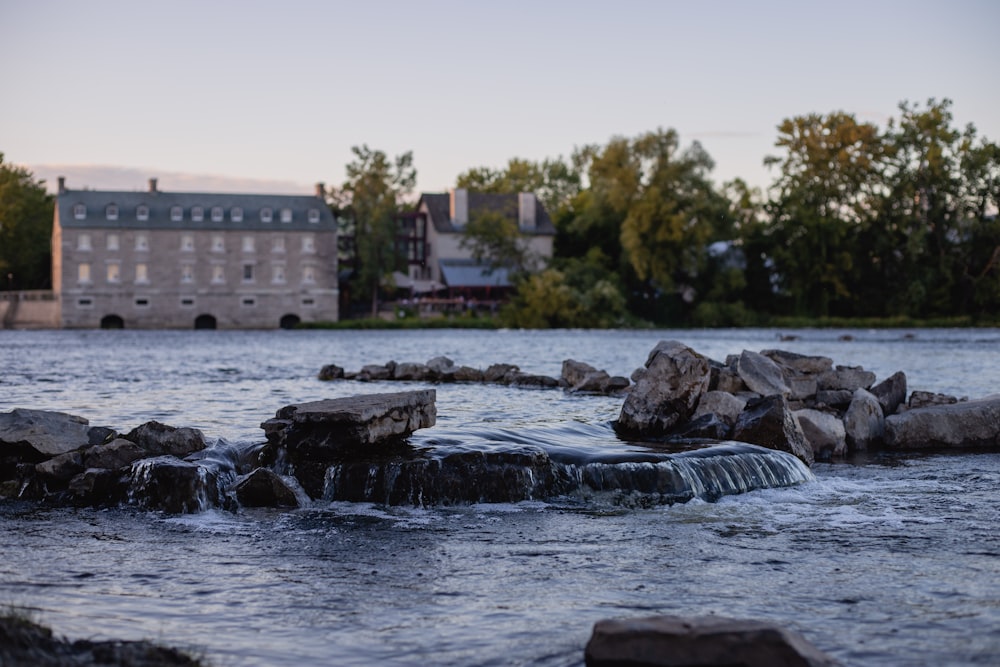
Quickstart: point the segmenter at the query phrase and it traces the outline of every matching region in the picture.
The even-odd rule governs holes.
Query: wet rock
[[[133,462],[151,455],[150,451],[146,449],[140,444],[124,438],[116,438],[110,442],[90,448],[84,453],[83,460],[84,468],[103,468],[112,470],[122,468],[129,465]],[[153,455],[158,455],[165,452],[156,450]]]
[[[88,432],[88,444],[91,446],[95,446],[107,443],[118,437],[117,431],[109,427],[103,426],[97,426],[89,428]]]
[[[814,458],[812,450],[806,443],[803,431],[790,409],[787,400],[782,396],[776,395],[751,400],[738,417],[731,436],[734,440],[755,444],[772,449],[789,452],[797,457],[808,465],[812,465]]]
[[[37,463],[50,458],[85,447],[89,445],[88,420],[81,417],[59,412],[18,408],[6,413],[0,413],[0,461]]]
[[[455,382],[474,382],[476,383],[484,381],[484,373],[479,369],[469,367],[464,365],[456,368],[453,373],[453,378]]]
[[[781,350],[763,350],[760,354],[772,360],[780,366],[801,374],[819,374],[833,369],[833,363],[830,358],[822,356],[808,356]]]
[[[858,388],[855,393],[843,419],[847,444],[850,451],[864,451],[877,444],[881,443],[883,437],[885,425],[883,407],[875,395],[863,389]]]
[[[510,380],[515,374],[519,372],[519,368],[516,365],[501,363],[490,365],[483,373],[483,381],[488,383],[503,384],[509,384]]]
[[[959,402],[958,398],[954,396],[937,393],[922,391],[913,391],[908,402],[908,408],[913,409],[939,405],[950,405]]]
[[[644,618],[598,621],[584,652],[587,667],[714,667],[730,666],[755,667],[833,667],[837,663],[795,632],[767,622],[710,616],[697,617],[658,616]]]
[[[388,380],[392,378],[395,364],[391,368],[385,365],[381,365],[369,364],[362,367],[354,378],[360,381],[373,381]]]
[[[345,378],[345,370],[341,367],[333,364],[323,365],[318,374],[318,379],[324,381],[328,381]]]
[[[871,388],[871,394],[875,396],[882,409],[882,414],[886,416],[894,414],[905,401],[907,392],[907,382],[905,374],[901,371],[895,373]]]
[[[233,491],[239,504],[244,507],[297,507],[299,503],[294,490],[281,476],[266,468],[259,468],[237,480],[233,487]]]
[[[402,362],[397,364],[393,372],[393,379],[399,381],[428,381],[432,379],[432,373],[429,367],[425,364],[410,362]]]
[[[588,364],[570,359],[563,362],[561,374],[561,379],[570,393],[599,394],[615,394],[621,392],[630,385],[629,380],[621,376],[611,377],[606,371],[596,369]]]
[[[746,405],[747,400],[726,392],[718,391],[709,391],[702,396],[692,417],[697,418],[707,414],[714,414],[730,427],[735,424],[736,420]]]
[[[818,378],[818,390],[843,390],[852,393],[859,388],[869,389],[875,383],[875,374],[860,367],[838,366],[834,369],[820,374]]]
[[[624,432],[647,436],[666,435],[692,415],[700,398],[708,389],[711,377],[709,360],[682,343],[674,341],[661,341],[650,353],[644,369],[637,370],[632,376],[636,383],[625,400],[616,426]]]
[[[37,464],[35,468],[38,475],[46,482],[53,482],[57,485],[64,484],[85,469],[82,452],[78,451],[72,451],[57,456]]]
[[[71,498],[77,505],[102,506],[112,506],[124,501],[127,495],[127,488],[121,473],[111,470],[100,468],[89,468],[73,478],[68,485],[68,491]]]
[[[445,356],[440,356],[429,359],[426,365],[433,379],[444,382],[451,382],[455,381],[454,376],[457,369],[453,360]]]
[[[560,386],[560,382],[554,378],[542,375],[517,372],[508,376],[508,384],[511,386],[525,388],[555,388]]]
[[[944,405],[934,405],[913,409],[887,417],[885,421],[885,444],[887,448],[901,450],[924,449],[986,449],[992,451],[1000,451],[1000,396],[992,396],[976,401],[967,401]]]
[[[739,375],[750,390],[763,396],[780,395],[787,397],[790,393],[790,389],[787,385],[780,367],[772,360],[760,354],[750,351],[743,351],[736,366],[737,371]]]
[[[684,440],[697,440],[701,439],[716,440],[727,440],[733,426],[718,415],[713,413],[705,413],[685,423],[671,434],[671,439]]]
[[[829,460],[842,457],[847,453],[847,447],[845,427],[842,421],[834,415],[813,409],[805,409],[793,412],[800,425],[807,443],[811,447],[815,460]]]
[[[193,513],[226,505],[218,483],[218,476],[214,471],[192,462],[184,461],[173,456],[166,455],[142,460],[133,464],[127,479],[129,500],[142,509],[161,511],[174,514]]]
[[[567,359],[562,362],[561,371],[561,379],[565,381],[568,387],[572,388],[584,381],[589,375],[598,371],[596,368],[586,363],[571,359]]]
[[[149,456],[171,455],[180,458],[206,448],[206,443],[203,435],[200,430],[188,427],[178,428],[155,421],[150,421],[130,431],[124,438],[138,445]]]

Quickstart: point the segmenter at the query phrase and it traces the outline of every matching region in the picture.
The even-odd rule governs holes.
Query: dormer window
[[[214,222],[221,222],[224,216],[224,212],[222,207],[216,206],[211,209],[211,220]]]
[[[141,221],[145,221],[149,219],[149,207],[145,205],[139,205],[136,210],[136,214],[137,220]]]
[[[109,220],[118,220],[118,206],[115,204],[109,204],[106,208],[106,218]]]
[[[191,217],[192,221],[199,222],[204,219],[204,208],[200,206],[196,206],[191,208]]]
[[[232,207],[230,215],[232,222],[241,222],[243,219],[243,209],[240,207]]]
[[[81,220],[86,218],[86,205],[81,203],[76,203],[73,208],[73,214],[75,219]]]
[[[319,210],[315,209],[310,209],[308,212],[308,223],[318,223],[320,218],[320,214]]]
[[[290,223],[292,220],[292,213],[291,209],[286,208],[281,210],[280,215],[280,219],[282,223]]]
[[[260,212],[260,218],[261,222],[268,223],[272,221],[273,217],[273,210],[270,208],[262,208]]]
[[[170,210],[171,221],[178,222],[183,220],[183,210],[181,206],[173,206]]]

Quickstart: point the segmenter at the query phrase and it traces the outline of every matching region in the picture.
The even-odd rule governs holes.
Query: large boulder
[[[89,422],[84,418],[59,412],[17,408],[7,413],[0,413],[0,460],[35,463],[88,446],[89,442]]]
[[[107,443],[95,446],[85,451],[83,458],[83,463],[86,468],[100,468],[112,470],[125,467],[137,460],[167,452],[159,450],[152,454],[140,444],[124,438],[116,438]]]
[[[943,405],[934,405],[914,409],[887,417],[885,421],[885,446],[890,449],[986,449],[1000,452],[1000,394],[975,401],[966,401]]]
[[[854,394],[843,420],[848,447],[850,451],[864,451],[873,445],[881,442],[884,434],[885,422],[883,411],[884,405],[874,394],[859,388]]]
[[[843,422],[834,415],[814,409],[802,409],[793,413],[798,421],[816,460],[828,460],[835,458],[843,457],[847,452],[846,432]]]
[[[785,398],[779,394],[750,400],[738,417],[731,436],[733,440],[755,444],[768,448],[791,453],[808,465],[812,465],[814,458],[812,449],[806,442],[805,436],[799,423],[795,418]]]
[[[130,431],[124,438],[138,445],[149,457],[167,455],[182,458],[190,454],[205,449],[206,443],[203,435],[200,430],[188,427],[178,428],[155,421],[150,421]]]
[[[833,369],[820,374],[818,378],[818,390],[842,390],[852,393],[859,388],[869,389],[874,384],[875,374],[860,367],[851,367],[838,365]]]
[[[779,395],[787,397],[790,393],[790,389],[785,381],[781,368],[773,361],[767,357],[751,351],[745,350],[741,354],[737,363],[737,372],[750,390],[762,396]]]
[[[898,371],[881,382],[873,386],[870,391],[878,401],[881,407],[883,416],[893,415],[906,400],[907,388],[907,380],[905,375],[902,371]]]
[[[585,650],[586,667],[711,667],[734,666],[747,667],[831,667],[838,664],[797,633],[768,622],[733,619],[715,616],[691,617],[659,616],[643,618],[598,621]]]
[[[739,415],[746,406],[747,400],[729,393],[721,391],[709,391],[702,396],[692,418],[696,419],[706,414],[713,414],[730,427],[734,425]]]
[[[129,501],[144,509],[161,511],[174,514],[198,512],[225,505],[219,484],[218,476],[212,469],[201,466],[196,463],[181,460],[173,456],[166,455],[142,460],[133,464],[127,479]]]
[[[643,369],[639,369],[633,375],[636,384],[624,402],[617,425],[622,431],[643,436],[657,436],[669,433],[674,427],[690,418],[703,394],[708,390],[711,377],[711,370],[709,360],[684,344],[674,341],[661,341],[651,352]]]

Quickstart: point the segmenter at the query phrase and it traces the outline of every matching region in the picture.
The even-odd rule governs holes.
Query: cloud
[[[170,171],[154,169],[105,165],[65,164],[38,164],[26,166],[33,172],[36,179],[45,179],[48,191],[55,193],[59,176],[65,177],[67,188],[121,191],[132,191],[147,190],[149,178],[157,178],[157,188],[163,191],[195,192],[265,193],[270,194],[312,194],[316,185],[297,183],[292,181]]]

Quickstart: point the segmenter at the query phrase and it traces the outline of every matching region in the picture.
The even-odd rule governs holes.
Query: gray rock
[[[744,667],[833,667],[837,663],[795,632],[767,622],[733,619],[714,616],[693,617],[659,616],[643,618],[598,621],[585,650],[586,667],[705,667],[739,666]]]
[[[844,409],[848,406],[853,398],[854,392],[850,390],[842,389],[836,390],[818,390],[815,397],[816,403],[834,408]]]
[[[93,446],[107,443],[118,437],[117,431],[109,427],[103,426],[93,426],[88,431],[88,445]]]
[[[561,377],[571,389],[583,382],[587,376],[598,371],[595,367],[585,363],[571,359],[567,359],[562,362],[561,373]]]
[[[454,375],[457,370],[453,360],[445,356],[438,356],[427,361],[426,365],[433,379],[444,382],[451,382],[455,381]]]
[[[608,387],[611,379],[607,372],[602,370],[594,370],[582,377],[575,383],[568,386],[568,391],[575,393],[603,394],[608,393]]]
[[[483,381],[487,383],[504,384],[509,384],[510,380],[520,370],[516,365],[500,363],[489,366],[483,373]]]
[[[113,506],[124,500],[126,495],[126,487],[120,473],[110,470],[99,468],[89,468],[76,476],[69,482],[68,487],[69,494],[77,504],[101,506]]]
[[[855,392],[851,402],[844,416],[843,422],[849,451],[865,451],[875,444],[881,443],[884,434],[885,422],[883,407],[877,397],[868,391],[859,388]]]
[[[478,369],[463,365],[456,368],[453,373],[453,378],[455,382],[471,382],[476,383],[484,381],[484,372]]]
[[[395,363],[391,369],[384,365],[369,364],[362,367],[355,377],[356,380],[363,381],[373,381],[388,380],[392,378]]]
[[[318,375],[318,379],[324,381],[328,381],[345,378],[345,370],[341,367],[333,364],[329,364],[322,367]]]
[[[947,405],[935,405],[913,409],[887,417],[885,421],[885,444],[887,448],[901,450],[924,449],[986,449],[992,451],[1000,451],[1000,395],[975,401],[959,402]]]
[[[798,421],[816,460],[827,460],[842,457],[847,453],[846,432],[843,422],[834,415],[813,409],[804,409],[793,413]]]
[[[920,408],[938,405],[948,405],[957,403],[960,400],[954,396],[937,393],[922,391],[913,391],[910,397],[908,405],[910,409]]]
[[[705,413],[685,423],[674,431],[671,435],[671,439],[686,440],[706,439],[715,440],[727,440],[732,429],[732,425],[713,413]]]
[[[637,383],[624,401],[618,422],[619,429],[629,433],[650,436],[667,434],[677,425],[689,419],[702,395],[707,391],[711,377],[709,360],[689,347],[676,341],[661,341],[650,353],[643,371],[632,374]]]
[[[808,465],[812,465],[814,458],[812,450],[807,444],[801,427],[791,411],[787,401],[783,396],[775,395],[751,400],[738,418],[732,432],[731,439],[791,453]]]
[[[188,427],[178,428],[155,421],[150,421],[132,430],[124,438],[136,444],[143,449],[148,457],[166,455],[182,458],[197,451],[205,449],[206,443],[203,435],[200,430]]]
[[[780,395],[787,397],[790,393],[790,389],[786,383],[781,368],[772,360],[760,354],[746,350],[741,355],[737,364],[737,371],[739,375],[750,390],[763,396]]]
[[[691,418],[697,418],[707,414],[714,414],[730,427],[734,425],[739,415],[746,406],[747,400],[726,392],[718,391],[709,391],[702,396]]]
[[[89,445],[88,429],[88,419],[59,412],[17,408],[8,413],[0,413],[0,457],[9,458],[31,463],[37,463],[49,458],[85,447]]]
[[[559,381],[552,377],[536,374],[531,374],[519,372],[515,372],[506,377],[507,383],[511,386],[525,388],[555,388],[560,386]]]
[[[211,469],[169,455],[140,460],[133,464],[127,479],[127,496],[130,502],[146,510],[161,511],[174,514],[193,513],[224,506],[224,497],[219,486],[217,474]]]
[[[860,367],[850,367],[838,365],[835,369],[822,373],[818,378],[818,390],[845,390],[852,393],[859,388],[869,389],[875,383],[875,374]]]
[[[402,362],[397,364],[393,372],[393,379],[400,381],[428,381],[432,379],[432,373],[429,367],[424,364],[409,362]]]
[[[238,502],[244,507],[297,507],[299,503],[294,490],[281,476],[266,468],[259,468],[242,477],[234,484],[233,489]]]
[[[728,366],[712,366],[711,373],[710,390],[717,391],[733,394],[748,391],[747,387],[743,380],[733,368]]]
[[[832,369],[833,363],[830,358],[822,356],[808,356],[781,350],[763,350],[760,354],[771,359],[781,366],[801,374],[820,374]]]
[[[35,468],[38,475],[44,480],[59,483],[66,483],[85,469],[82,453],[78,450],[59,455],[37,464]]]
[[[895,413],[899,407],[905,402],[907,391],[907,380],[905,374],[901,371],[899,371],[872,387],[870,391],[878,401],[881,406],[883,415],[887,416]]]
[[[84,454],[83,461],[85,468],[102,468],[112,470],[124,467],[139,459],[164,453],[159,451],[151,454],[139,444],[123,438],[117,438],[108,443],[90,448]]]
[[[805,400],[816,397],[818,386],[816,377],[811,375],[786,375],[785,379],[790,391],[789,400]]]

